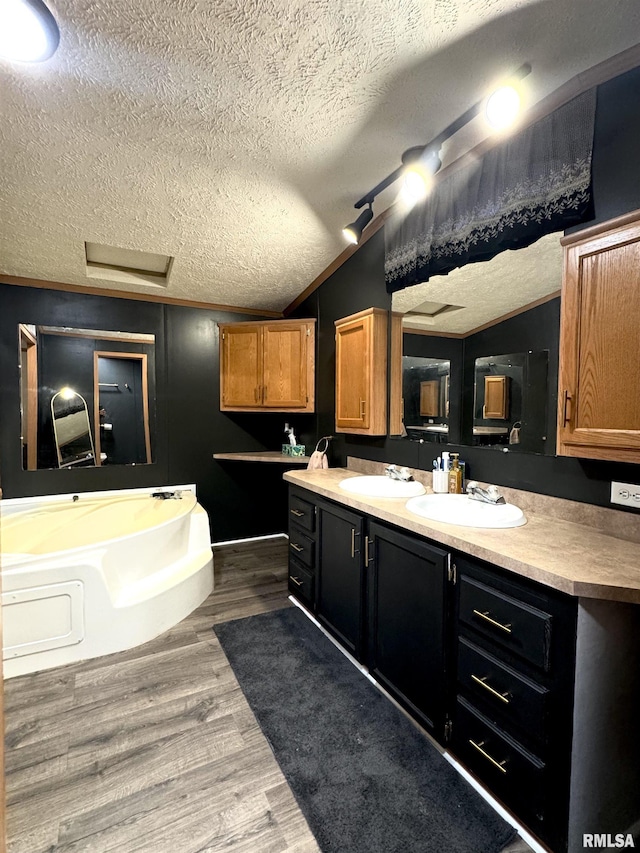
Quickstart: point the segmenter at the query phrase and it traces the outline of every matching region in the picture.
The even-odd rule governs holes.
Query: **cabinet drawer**
[[[289,532],[289,552],[292,557],[309,568],[313,569],[315,564],[315,541],[307,537],[302,531],[291,525]]]
[[[483,650],[460,637],[458,649],[458,681],[461,689],[487,709],[487,713],[492,714],[496,713],[506,727],[516,726],[526,731],[530,737],[541,742],[545,740],[549,693],[548,689],[537,684]]]
[[[550,614],[517,600],[497,589],[492,588],[476,580],[463,576],[460,582],[460,601],[459,616],[461,621],[473,627],[476,631],[547,672],[550,667],[550,650],[552,635],[552,618]]]
[[[463,698],[458,696],[454,726],[454,748],[457,755],[507,805],[515,804],[519,806],[519,811],[539,820],[545,820],[545,763],[484,717]]]
[[[314,601],[315,581],[314,575],[295,560],[290,560],[288,584],[290,592],[297,597],[303,599],[313,606]]]
[[[289,504],[289,517],[290,521],[310,532],[315,531],[315,507],[310,503],[291,493]]]

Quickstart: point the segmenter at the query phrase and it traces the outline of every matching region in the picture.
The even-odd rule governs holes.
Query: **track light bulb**
[[[425,199],[428,195],[432,187],[433,181],[433,175],[428,171],[416,164],[406,169],[404,175],[402,193],[403,200],[411,204],[414,204]]]
[[[51,12],[42,0],[3,0],[0,4],[0,57],[10,60],[28,62],[41,62],[51,57],[58,47],[60,36],[57,24]]]
[[[370,206],[361,212],[356,221],[343,228],[342,232],[343,236],[347,242],[356,245],[359,243],[364,229],[373,218],[373,212],[370,204]]]
[[[505,85],[494,91],[487,99],[485,107],[485,112],[486,118],[490,126],[496,130],[504,130],[515,122],[521,108],[521,95],[517,88],[513,85]]]

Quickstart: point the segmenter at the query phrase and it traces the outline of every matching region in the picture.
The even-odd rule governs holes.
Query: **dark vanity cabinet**
[[[447,666],[445,656],[446,647],[447,579],[451,579],[450,556],[446,551],[415,537],[377,523],[370,522],[365,547],[365,557],[368,563],[368,638],[367,663],[371,673],[433,736],[442,741],[444,737]]]
[[[439,741],[444,739],[447,688],[446,639],[449,589],[452,579],[450,555],[444,550],[394,528],[374,522],[360,514],[292,486],[289,501],[289,591],[313,612],[322,625],[359,661],[365,663],[376,680],[390,693]]]
[[[506,576],[504,572],[459,555],[455,560],[457,579],[455,634],[456,688],[452,712],[451,750],[472,772],[554,850],[566,850],[566,830],[568,817],[577,608],[575,600],[536,584]]]
[[[363,516],[333,504],[318,501],[318,558],[319,564],[317,602],[317,618],[357,660],[363,660],[365,576],[364,572],[365,522]]]
[[[315,580],[316,558],[316,522],[317,514],[316,505],[302,495],[297,490],[291,489],[289,495],[289,551],[288,584],[289,591],[307,607],[315,612],[316,584]]]
[[[580,853],[585,833],[631,833],[640,823],[640,739],[637,722],[640,695],[640,608],[635,604],[572,596],[457,551],[449,551],[427,538],[292,485],[290,496],[290,589],[341,644],[369,669],[371,676],[413,716],[468,771],[554,853]]]

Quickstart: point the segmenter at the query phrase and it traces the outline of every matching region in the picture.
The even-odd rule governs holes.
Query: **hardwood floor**
[[[232,849],[241,853],[319,853],[318,847],[261,732],[211,628],[216,623],[287,606],[287,547],[284,538],[218,548],[215,552],[215,592],[191,616],[161,636],[137,649],[6,681],[5,688],[8,852],[17,853],[206,853]]]

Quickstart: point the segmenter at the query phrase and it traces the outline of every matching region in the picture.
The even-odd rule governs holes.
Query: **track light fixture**
[[[342,232],[345,239],[349,242],[356,245],[359,243],[364,229],[373,218],[372,202],[368,202],[369,206],[359,215],[355,221],[344,228]]]
[[[521,105],[521,98],[516,83],[531,72],[531,65],[523,64],[511,77],[508,83],[495,90],[490,96],[477,102],[448,126],[430,142],[425,145],[412,147],[402,154],[402,165],[395,170],[355,203],[354,208],[359,209],[368,206],[353,223],[345,227],[342,232],[346,240],[358,245],[364,229],[373,218],[372,204],[376,196],[401,177],[405,178],[401,197],[409,207],[428,195],[434,176],[441,167],[440,151],[442,144],[484,110],[488,124],[494,130],[503,130],[515,121]]]

